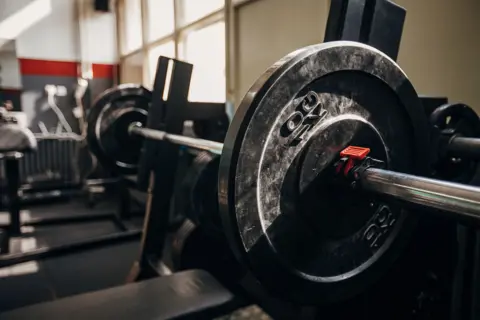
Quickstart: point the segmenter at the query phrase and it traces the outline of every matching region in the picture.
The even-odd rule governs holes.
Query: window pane
[[[193,22],[218,10],[224,7],[224,0],[179,0],[182,1],[183,19],[184,24],[189,24],[187,23]]]
[[[225,102],[226,98],[225,55],[225,25],[223,21],[209,26],[190,33],[185,39],[182,45],[182,59],[183,59],[193,64],[193,72],[189,95],[189,101]]]
[[[124,0],[120,8],[119,12],[121,24],[122,28],[121,29],[122,34],[121,38],[122,40],[121,45],[123,54],[127,54],[131,52],[140,48],[142,44],[142,30],[141,7],[141,0]]]
[[[152,86],[154,84],[153,83],[157,66],[157,64],[159,56],[164,56],[172,58],[175,58],[175,48],[174,43],[175,42],[172,41],[165,43],[155,47],[149,50],[148,54],[149,70],[150,82]]]
[[[170,34],[174,32],[174,7],[173,0],[147,0],[148,27],[148,34],[149,40],[153,41]]]
[[[142,69],[143,61],[143,53],[139,52],[122,60],[121,64],[120,73],[120,83],[143,83],[143,67]]]

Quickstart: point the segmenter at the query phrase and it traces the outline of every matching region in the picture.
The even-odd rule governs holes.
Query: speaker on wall
[[[94,7],[96,11],[107,12],[111,11],[110,10],[110,1],[108,0],[95,0],[94,3]]]

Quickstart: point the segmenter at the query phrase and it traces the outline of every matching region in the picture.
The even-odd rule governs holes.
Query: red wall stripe
[[[76,77],[78,76],[79,64],[78,62],[64,61],[41,60],[20,58],[19,61],[21,75],[55,76]],[[113,78],[115,65],[103,64],[92,64],[93,78]]]
[[[103,64],[92,64],[93,78],[106,78],[113,79],[114,75],[114,71],[115,65]]]
[[[19,59],[20,73],[23,75],[64,76],[71,77],[77,77],[77,62],[57,61],[27,59]]]

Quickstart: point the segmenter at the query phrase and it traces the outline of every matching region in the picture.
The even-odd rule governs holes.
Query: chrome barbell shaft
[[[361,174],[360,181],[362,189],[381,194],[389,195],[401,200],[419,205],[425,207],[437,209],[452,214],[454,218],[472,218],[480,221],[480,188],[467,185],[405,174],[387,170],[370,168],[366,170]]]
[[[202,139],[173,134],[168,133],[164,131],[157,130],[140,127],[142,126],[134,122],[129,128],[129,133],[132,134],[141,136],[150,139],[164,141],[168,141],[175,144],[190,147],[195,149],[208,151],[214,154],[221,155],[223,147],[223,143]]]

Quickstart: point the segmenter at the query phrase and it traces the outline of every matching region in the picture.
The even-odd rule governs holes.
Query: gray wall
[[[235,77],[236,90],[235,95],[235,103],[238,104],[243,96],[260,74],[276,61],[285,55],[301,47],[320,42],[323,38],[330,0],[259,0],[250,2],[237,8],[235,13],[236,35],[235,44],[236,48]]]
[[[480,35],[480,0],[399,0],[395,2],[407,8],[407,16],[400,50],[399,63],[411,80],[420,94],[446,95],[453,101],[462,101],[480,111],[480,58]],[[236,101],[237,105],[249,87],[266,68],[286,54],[303,46],[322,42],[328,13],[329,0],[257,0],[237,8],[235,16],[236,24]]]
[[[395,0],[407,9],[407,15],[399,58],[399,63],[420,93],[436,95],[446,95],[453,101],[461,101],[470,105],[480,112],[480,62],[478,58],[480,54],[480,0]]]

